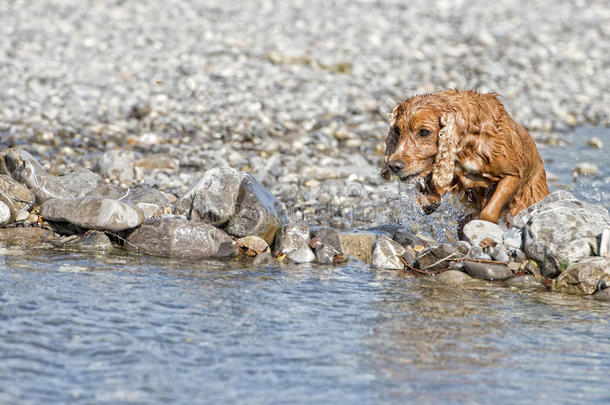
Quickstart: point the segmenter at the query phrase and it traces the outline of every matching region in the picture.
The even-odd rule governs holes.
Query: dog
[[[413,96],[397,105],[392,112],[389,132],[386,139],[386,150],[381,176],[388,180],[393,173],[403,181],[415,180],[419,182],[420,195],[416,201],[428,215],[439,206],[443,195],[449,192],[459,192],[465,201],[475,209],[480,219],[497,223],[501,217],[508,222],[520,211],[544,198],[549,193],[543,164],[533,139],[529,133],[512,119],[498,99],[499,95],[495,93],[485,94],[474,91],[447,90],[434,93]]]

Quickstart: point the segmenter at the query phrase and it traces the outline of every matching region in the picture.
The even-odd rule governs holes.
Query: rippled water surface
[[[610,328],[608,324],[609,303],[541,291],[522,291],[484,282],[468,287],[447,287],[430,278],[421,278],[405,272],[381,271],[354,262],[341,267],[301,266],[250,267],[233,263],[189,262],[130,256],[120,252],[95,255],[0,245],[0,404],[85,403],[328,403],[402,403],[406,401],[449,403],[542,403],[607,403],[610,399]],[[567,187],[594,201],[597,195],[607,206],[607,154],[581,146],[583,134],[567,147],[540,147],[548,168],[561,178],[553,187]],[[574,182],[570,179],[574,161],[587,159],[599,165],[603,175]]]

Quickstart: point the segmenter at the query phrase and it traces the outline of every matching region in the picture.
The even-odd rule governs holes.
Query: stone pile
[[[358,260],[379,268],[398,270],[408,269],[427,275],[434,275],[438,281],[455,285],[471,283],[477,279],[502,282],[515,288],[549,288],[555,291],[577,294],[596,294],[601,299],[610,295],[603,291],[610,282],[610,216],[605,208],[581,201],[566,191],[558,191],[518,214],[509,228],[481,220],[470,221],[462,229],[460,241],[438,244],[423,235],[412,234],[394,225],[377,226],[367,230],[343,231],[327,226],[313,226],[304,221],[289,222],[284,207],[275,196],[251,175],[226,166],[215,167],[202,173],[179,199],[149,187],[137,186],[126,188],[109,183],[93,171],[81,169],[64,176],[51,176],[29,152],[18,149],[8,149],[0,153],[0,225],[14,232],[31,227],[41,227],[54,231],[47,241],[58,248],[106,250],[119,247],[142,254],[176,258],[197,259],[207,258],[252,260],[255,265],[275,263],[309,263],[330,264]]]

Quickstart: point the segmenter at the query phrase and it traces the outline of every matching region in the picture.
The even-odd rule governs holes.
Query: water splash
[[[402,230],[422,235],[431,238],[440,243],[449,242],[455,242],[458,238],[458,230],[460,221],[468,214],[463,205],[457,198],[449,194],[444,196],[439,207],[432,213],[428,215],[423,210],[416,202],[416,198],[419,193],[414,182],[399,182],[398,183],[400,214],[395,220]]]

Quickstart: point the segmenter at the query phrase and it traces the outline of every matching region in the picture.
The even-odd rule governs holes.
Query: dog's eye
[[[430,133],[430,131],[426,129],[423,129],[419,131],[419,136],[422,137],[427,137]]]

